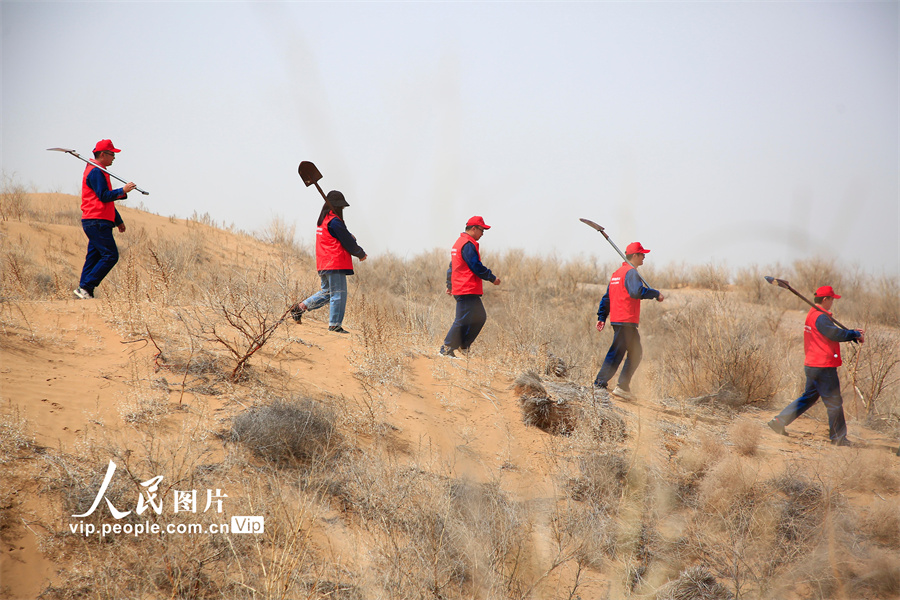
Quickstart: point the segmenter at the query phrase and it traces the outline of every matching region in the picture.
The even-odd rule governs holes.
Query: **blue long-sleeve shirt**
[[[336,239],[337,239],[345,250],[352,255],[362,259],[367,254],[358,244],[355,237],[350,233],[343,221],[339,218],[335,218],[328,222],[328,232]]]
[[[848,330],[837,326],[833,322],[827,315],[823,313],[818,316],[815,322],[816,327],[821,334],[828,339],[835,342],[846,342],[859,339],[861,334],[856,330]]]
[[[635,269],[631,269],[626,272],[624,280],[625,289],[632,298],[644,300],[645,299],[657,299],[661,293],[657,290],[646,286]],[[610,308],[609,284],[605,294],[601,300],[598,309],[598,321],[605,322],[609,316]],[[626,323],[626,325],[635,325],[631,324]]]
[[[480,278],[492,282],[496,281],[496,277],[481,261],[477,251],[471,242],[467,242],[462,246],[461,253],[463,260],[474,274]],[[452,262],[447,271],[447,290],[452,289],[451,283],[452,267]]]
[[[109,189],[105,175],[99,168],[94,168],[88,174],[86,181],[88,185],[96,195],[101,202],[107,203],[128,197],[123,188]],[[115,214],[115,224],[119,225],[124,222],[116,209]]]

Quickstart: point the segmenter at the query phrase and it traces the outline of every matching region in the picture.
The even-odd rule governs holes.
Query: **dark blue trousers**
[[[642,356],[642,347],[639,332],[637,326],[619,325],[613,324],[614,337],[603,364],[595,379],[594,386],[607,387],[609,381],[616,372],[621,362],[625,358],[624,366],[616,384],[624,390],[630,391],[630,382],[634,373],[641,362]]]
[[[805,388],[801,396],[786,407],[777,417],[785,427],[810,408],[820,397],[827,410],[829,425],[829,437],[832,442],[839,442],[846,438],[847,431],[840,388],[840,383],[836,367],[813,367],[805,366],[806,382]]]
[[[107,275],[118,261],[119,255],[113,234],[114,223],[103,219],[86,219],[81,221],[83,229],[89,241],[85,260],[79,286],[93,295],[94,290]]]
[[[444,344],[452,349],[460,348],[464,350],[468,349],[478,336],[486,321],[486,313],[480,295],[460,295],[455,297],[457,303],[455,319],[445,339]]]

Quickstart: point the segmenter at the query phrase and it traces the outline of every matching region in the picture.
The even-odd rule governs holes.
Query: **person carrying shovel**
[[[815,291],[815,305],[807,314],[804,327],[804,340],[806,385],[802,394],[767,424],[772,430],[782,435],[787,435],[785,428],[814,404],[820,397],[827,410],[829,425],[829,437],[832,444],[840,446],[850,446],[847,436],[847,429],[837,368],[842,365],[840,343],[852,341],[864,342],[864,331],[841,328],[835,324],[830,312],[835,300],[841,298],[831,286],[822,286]]]
[[[114,227],[123,232],[127,229],[115,206],[115,201],[127,199],[127,194],[137,186],[132,182],[127,183],[121,188],[112,189],[110,175],[105,169],[112,165],[119,151],[108,138],[97,142],[93,151],[93,160],[87,161],[82,180],[82,228],[89,241],[79,285],[73,292],[78,299],[93,299],[95,289],[109,273],[118,261],[119,253],[113,234]]]
[[[353,275],[353,266],[352,257],[356,256],[360,261],[366,260],[367,255],[347,228],[343,220],[343,208],[350,206],[340,191],[332,190],[327,195],[317,221],[316,246],[316,267],[321,280],[321,290],[303,301],[291,307],[290,312],[295,322],[300,323],[304,312],[322,307],[326,304],[330,305],[329,325],[328,331],[345,334],[349,332],[342,327],[347,299],[347,275]]]
[[[633,242],[626,247],[625,255],[626,260],[619,269],[613,273],[605,295],[601,299],[598,310],[597,330],[602,331],[609,317],[614,331],[614,337],[603,364],[594,381],[594,387],[603,390],[607,390],[608,383],[624,358],[624,365],[613,394],[625,400],[631,400],[633,396],[630,389],[630,382],[642,358],[642,349],[638,326],[640,318],[641,300],[649,299],[664,300],[664,296],[659,291],[646,286],[636,269],[644,263],[645,255],[651,251],[644,248],[640,242]]]

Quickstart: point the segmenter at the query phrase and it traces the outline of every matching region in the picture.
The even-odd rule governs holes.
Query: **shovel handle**
[[[48,148],[47,151],[60,151],[71,155],[99,169],[113,178],[123,183],[127,184],[129,182],[106,169],[80,156],[75,150],[62,148]],[[135,185],[134,189],[145,195],[149,195],[149,192]]]
[[[606,233],[604,228],[598,224],[590,220],[581,217],[579,220],[596,230],[599,231],[626,263],[632,267],[638,275],[646,287],[653,289],[652,287],[634,265],[629,261],[625,255]]]

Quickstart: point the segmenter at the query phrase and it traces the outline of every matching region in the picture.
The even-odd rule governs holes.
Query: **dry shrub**
[[[712,263],[696,266],[692,269],[690,282],[692,287],[717,291],[725,290],[729,282],[729,274],[727,268],[722,265],[716,265]]]
[[[888,501],[877,502],[870,508],[863,521],[865,532],[874,540],[881,545],[900,551],[900,500],[895,498]]]
[[[832,285],[836,290],[844,290],[844,270],[837,265],[834,260],[821,257],[813,258],[795,261],[792,266],[791,285],[803,295],[812,298],[815,290],[824,285]],[[841,296],[846,295],[841,291]]]
[[[86,513],[91,507],[98,494],[109,466],[109,459],[103,462],[80,456],[61,453],[44,455],[45,474],[42,478],[44,482],[44,490],[60,493],[64,515],[78,515]],[[129,476],[117,468],[104,494],[104,498],[120,511],[129,510],[134,507],[139,488]],[[78,520],[97,525],[104,520],[109,520],[111,515],[106,503],[102,501],[93,513]],[[119,521],[123,523],[135,523],[141,518],[133,511],[128,515]]]
[[[671,581],[660,587],[655,596],[655,600],[732,600],[734,596],[727,587],[719,583],[713,575],[705,568],[701,566],[693,566],[683,571],[677,579]]]
[[[378,582],[388,597],[423,597],[424,592],[433,597],[489,597],[520,586],[519,578],[524,575],[523,563],[530,553],[528,545],[532,525],[523,507],[509,500],[497,483],[477,484],[453,478],[438,477],[418,467],[407,468],[382,460],[382,455],[366,452],[341,463],[343,481],[332,490],[337,492],[344,508],[365,520],[366,528],[374,534],[375,571]]]
[[[259,457],[278,465],[311,465],[330,461],[340,453],[342,438],[336,429],[334,414],[323,405],[311,399],[301,397],[292,401],[276,400],[266,405],[253,407],[242,412],[235,417],[230,435],[231,441],[242,444]]]
[[[730,428],[730,437],[736,451],[743,456],[755,456],[758,450],[760,433],[759,425],[749,421],[739,421]]]
[[[2,184],[0,184],[0,217],[3,221],[12,220],[22,221],[30,211],[31,203],[26,188],[15,180],[15,175],[9,175],[3,172],[2,177]]]
[[[360,335],[351,340],[352,348],[348,359],[354,367],[356,377],[365,383],[372,384],[382,388],[394,388],[402,390],[405,382],[408,359],[406,351],[407,343],[402,336],[402,325],[397,319],[397,314],[387,310],[370,301],[368,297],[364,296],[356,303],[356,320]]]
[[[699,397],[727,388],[736,392],[733,402],[737,405],[767,400],[777,392],[780,378],[778,356],[772,351],[776,344],[758,316],[739,307],[736,302],[723,294],[718,294],[711,300],[703,299],[691,302],[677,312],[669,313],[663,322],[666,332],[660,370],[661,394],[685,397]]]
[[[896,331],[882,327],[870,327],[866,332],[864,344],[845,344],[846,352],[845,363],[850,371],[849,378],[861,394],[868,418],[873,418],[879,414],[889,413],[900,408],[900,334]],[[856,389],[850,388],[851,393],[856,393]]]
[[[760,479],[759,464],[737,456],[730,456],[714,466],[699,486],[698,510],[692,513],[687,537],[689,557],[706,565],[719,577],[727,579],[738,596],[753,589],[758,590],[767,584],[762,574],[772,563],[772,553],[775,542],[774,535],[775,508],[768,500],[770,492]]]
[[[821,534],[827,509],[831,506],[835,499],[829,498],[821,484],[813,482],[804,475],[796,465],[788,465],[783,472],[768,483],[780,494],[772,499],[778,512],[775,527],[775,535],[777,542],[771,560],[771,569],[774,570],[784,564],[792,563],[809,551]]]

